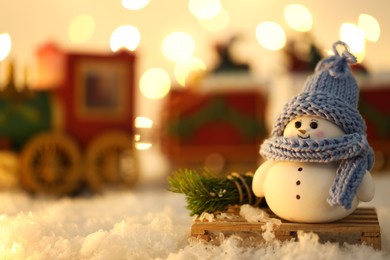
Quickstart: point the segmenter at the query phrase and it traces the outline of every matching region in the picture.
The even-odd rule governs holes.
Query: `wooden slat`
[[[342,243],[342,235],[348,237],[348,234],[357,234],[360,238],[358,243],[366,243],[377,249],[381,247],[380,227],[375,208],[359,208],[353,213],[344,219],[330,223],[297,223],[285,221],[277,217],[268,209],[266,210],[270,217],[281,220],[281,225],[274,228],[275,236],[281,240],[290,239],[296,236],[298,229],[307,232],[314,232],[320,234],[327,234],[327,236],[333,236],[333,240]],[[232,219],[220,219],[216,218],[212,223],[205,220],[201,221],[197,218],[194,222],[191,229],[191,236],[206,238],[210,233],[241,232],[251,232],[255,235],[261,235],[264,223],[260,222],[254,223],[248,222],[243,218],[239,216],[240,207],[235,206],[230,208],[225,212],[234,218]]]

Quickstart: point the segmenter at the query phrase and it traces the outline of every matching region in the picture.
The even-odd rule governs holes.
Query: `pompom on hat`
[[[260,154],[267,159],[277,160],[326,163],[338,161],[339,165],[335,179],[329,192],[328,203],[333,206],[340,206],[349,209],[366,171],[372,168],[374,160],[373,152],[367,141],[365,123],[357,108],[359,91],[357,83],[349,68],[349,64],[356,63],[356,58],[349,51],[349,47],[343,42],[339,41],[333,44],[334,55],[321,60],[317,65],[314,74],[306,81],[303,91],[289,101],[284,107],[274,125],[271,137],[264,141],[260,149]],[[340,137],[319,140],[307,139],[293,139],[283,137],[283,132],[287,124],[292,120],[302,116],[316,116],[332,122],[341,128],[346,134]],[[341,54],[337,51],[339,46],[345,50]]]

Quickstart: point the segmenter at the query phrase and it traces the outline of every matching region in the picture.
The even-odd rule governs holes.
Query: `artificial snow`
[[[264,240],[264,241],[269,242],[274,239],[275,239],[274,228],[280,226],[281,224],[281,220],[274,218],[270,218],[268,214],[263,210],[259,208],[256,208],[246,204],[247,205],[242,205],[240,208],[240,214],[243,218],[249,222],[261,222],[265,224],[262,227],[262,232],[263,230],[262,236]]]
[[[200,216],[197,218],[201,221],[213,222],[215,219],[215,215],[213,213],[203,212],[202,212]]]
[[[10,190],[0,192],[0,259],[195,259],[335,259],[390,259],[390,203],[388,202],[390,182],[390,174],[375,174],[376,196],[372,202],[363,204],[360,206],[376,206],[381,227],[382,239],[382,251],[377,250],[365,245],[341,245],[330,243],[320,244],[315,233],[298,233],[299,240],[283,242],[272,240],[259,244],[254,247],[241,247],[239,238],[233,236],[223,239],[221,245],[216,246],[201,241],[189,242],[190,229],[193,219],[186,208],[184,195],[168,192],[162,187],[138,187],[128,191],[108,191],[103,194],[90,197],[63,198],[33,197],[22,191]]]
[[[266,222],[270,219],[267,213],[263,210],[259,208],[253,207],[251,205],[245,204],[240,207],[240,216],[241,216],[249,222]]]

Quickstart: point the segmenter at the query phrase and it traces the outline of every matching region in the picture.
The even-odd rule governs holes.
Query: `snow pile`
[[[262,231],[264,231],[262,235],[263,238],[267,243],[275,238],[274,232],[273,232],[275,227],[277,227],[281,225],[281,221],[278,219],[274,218],[270,218],[267,213],[259,208],[255,208],[249,205],[242,205],[240,208],[240,215],[244,218],[249,222],[263,222],[264,224],[262,227]]]
[[[199,221],[203,221],[212,222],[215,220],[215,215],[212,213],[204,212],[203,211],[199,217],[198,216]]]
[[[186,215],[176,216],[178,209],[184,209],[184,203],[181,197],[164,191],[157,192],[138,192],[112,193],[94,198],[70,199],[63,199],[59,200],[43,198],[33,199],[22,193],[8,194],[4,193],[0,194],[0,199],[2,206],[0,218],[0,259],[56,259],[151,259],[167,255],[171,252],[187,245],[187,240],[192,219]]]
[[[241,216],[247,220],[247,221],[252,223],[255,222],[266,222],[270,220],[270,219],[267,213],[263,210],[259,208],[252,207],[251,205],[247,204],[240,206],[240,216]]]
[[[387,190],[390,185],[390,175],[376,177],[377,195],[372,204],[366,204],[362,206],[376,206],[382,230],[382,252],[363,245],[348,245],[340,246],[331,243],[320,244],[316,234],[298,234],[299,240],[283,242],[272,240],[254,247],[246,248],[239,246],[240,242],[237,237],[232,236],[223,240],[220,246],[211,245],[200,241],[189,244],[188,239],[193,218],[185,208],[185,199],[182,195],[168,192],[163,189],[138,189],[129,191],[108,192],[101,196],[57,199],[41,197],[32,197],[21,191],[0,192],[0,259],[354,259],[390,259],[390,206],[387,200],[389,194]]]
[[[224,240],[220,246],[213,246],[200,242],[189,247],[188,246],[175,253],[170,254],[167,258],[172,260],[181,259],[238,259],[242,260],[259,259],[292,259],[297,260],[327,259],[331,260],[338,259],[348,260],[389,259],[389,255],[366,246],[348,245],[340,247],[336,244],[329,243],[325,244],[319,244],[317,235],[312,233],[298,233],[299,241],[280,242],[276,240],[266,245],[262,244],[257,247],[239,247],[240,240],[234,236]]]

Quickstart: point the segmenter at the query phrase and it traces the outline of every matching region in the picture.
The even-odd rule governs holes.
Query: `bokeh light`
[[[150,138],[151,129],[153,125],[153,120],[149,118],[142,116],[137,116],[134,121],[134,125],[137,130],[138,134],[134,134],[135,148],[138,150],[147,150],[152,147],[153,143],[152,145]]]
[[[363,61],[365,54],[365,44],[364,31],[356,25],[355,24],[347,23],[343,23],[340,28],[340,39],[344,42],[349,46],[351,52],[357,57],[358,61],[359,62]]]
[[[193,38],[188,34],[184,32],[173,32],[166,36],[163,41],[162,46],[162,51],[165,57],[171,61],[178,62],[188,59],[192,56],[195,49],[195,44]]]
[[[193,15],[199,19],[210,19],[218,15],[222,8],[221,4],[219,0],[190,0],[188,4],[189,11],[190,11],[192,15]]]
[[[143,73],[140,79],[140,89],[142,94],[146,97],[152,99],[160,99],[167,95],[171,87],[171,81],[169,76],[167,72],[160,68],[151,68]]]
[[[121,2],[123,7],[126,9],[131,10],[139,10],[145,7],[149,4],[150,1],[148,0],[122,0]]]
[[[134,135],[135,147],[138,150],[146,150],[152,147],[152,144],[150,139],[151,129],[153,125],[153,121],[150,118],[138,116],[135,120],[135,126],[137,129],[137,134]]]
[[[285,7],[284,12],[285,19],[288,25],[294,30],[300,32],[306,32],[311,30],[312,26],[312,15],[308,8],[302,5],[298,4],[290,4]]]
[[[153,125],[153,120],[150,119],[150,118],[138,116],[137,118],[136,116],[135,123],[135,127],[138,128],[151,128]]]
[[[256,28],[256,37],[261,46],[269,50],[275,51],[281,49],[285,46],[286,42],[286,35],[282,27],[278,24],[274,22],[268,21],[259,24]]]
[[[151,148],[152,147],[152,143],[136,142],[135,144],[135,148],[138,150],[147,150]]]
[[[1,34],[0,35],[0,61],[4,60],[9,54],[11,50],[12,46],[12,42],[9,33],[3,33]]]
[[[93,35],[95,31],[95,20],[91,15],[87,15],[83,14],[85,15],[80,15],[74,18],[70,23],[68,30],[68,36],[70,41],[74,44],[81,44],[87,42]]]
[[[369,41],[373,42],[377,42],[379,40],[380,34],[381,31],[379,22],[372,16],[367,14],[361,14],[358,19],[358,25],[364,32],[365,38]]]
[[[189,76],[191,76],[191,72],[192,73],[199,71],[203,71],[206,70],[206,66],[204,62],[200,59],[196,57],[192,57],[187,60],[177,63],[174,69],[174,76],[177,82],[182,86],[186,86],[186,82]]]
[[[113,52],[115,52],[122,48],[125,48],[131,51],[134,51],[139,45],[141,38],[140,32],[139,31],[137,27],[130,25],[122,25],[114,30],[111,35],[110,40],[110,47]]]
[[[141,142],[140,140],[140,136],[139,135],[135,135],[135,147],[137,150],[141,150],[141,151],[150,149],[152,147],[152,143],[145,142]]]
[[[220,31],[226,28],[228,25],[230,21],[230,17],[228,13],[225,9],[222,8],[218,15],[210,19],[199,19],[198,21],[201,26],[207,30],[213,32]]]

